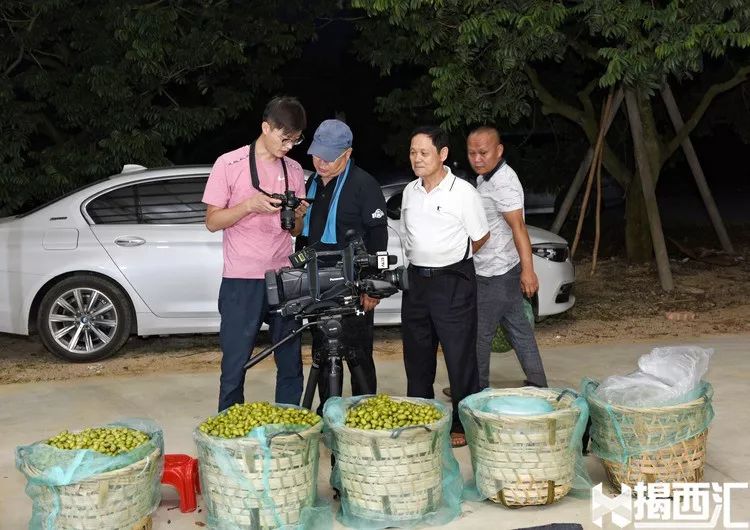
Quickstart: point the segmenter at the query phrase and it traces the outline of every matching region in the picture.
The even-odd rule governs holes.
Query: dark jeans
[[[263,322],[269,324],[271,337],[274,344],[290,333],[297,325],[296,320],[269,313],[264,280],[222,278],[219,296],[219,311],[221,315],[220,338],[222,353],[219,399],[219,412],[235,404],[244,402],[245,371],[243,367],[248,360],[254,347],[258,332]],[[299,405],[302,392],[303,382],[300,339],[298,337],[278,348],[273,354],[277,367],[275,397],[275,402]]]
[[[547,387],[547,381],[540,354],[531,325],[525,314],[520,279],[521,268],[519,263],[503,275],[489,277],[477,276],[478,291],[477,300],[477,330],[477,358],[479,373],[479,384],[481,389],[489,387],[490,359],[491,344],[499,324],[503,326],[528,381],[536,386]]]
[[[453,266],[458,273],[445,273],[427,277],[419,276],[411,266],[408,272],[409,289],[403,292],[401,329],[404,348],[404,360],[407,377],[407,396],[433,399],[437,361],[436,357],[438,342],[442,347],[450,384],[453,409],[452,432],[464,432],[458,416],[458,404],[465,396],[478,392],[478,378],[476,348],[476,282],[473,262],[469,260]]]
[[[374,322],[374,311],[369,311],[364,316],[346,315],[342,317],[343,333],[340,341],[343,347],[349,349],[355,353],[358,363],[362,370],[366,384],[366,388],[362,388],[357,379],[351,374],[352,395],[375,394],[377,390],[377,384],[376,371],[373,356]],[[321,362],[318,383],[320,404],[317,410],[321,415],[324,403],[330,396],[328,374],[329,370],[326,362],[326,342],[325,335],[316,327],[312,331],[313,339],[312,352],[321,352]]]

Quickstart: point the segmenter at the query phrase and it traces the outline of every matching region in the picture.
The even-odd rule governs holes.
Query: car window
[[[116,189],[93,200],[87,205],[87,212],[95,224],[187,224],[204,222],[206,205],[201,201],[206,182],[207,176],[176,178],[145,182]]]
[[[387,208],[387,216],[391,219],[395,220],[399,220],[401,216],[401,212],[402,196],[403,192],[398,192],[389,198],[386,204]]]
[[[107,180],[109,177],[103,178],[93,182],[87,183],[50,200],[34,206],[29,206],[30,209],[24,210],[23,208],[15,213],[11,212],[10,215],[15,215],[16,218],[22,218],[35,213],[72,195],[78,192]]]

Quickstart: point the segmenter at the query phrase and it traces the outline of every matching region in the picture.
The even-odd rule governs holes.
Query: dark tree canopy
[[[260,2],[224,0],[141,1],[133,0],[6,0],[0,4],[0,160],[0,215],[117,171],[126,162],[165,166],[167,148],[190,140],[234,118],[280,85],[278,71],[285,62],[300,54],[301,44],[314,37],[314,19],[336,4],[330,0],[268,0]]]
[[[700,73],[706,59],[726,56],[729,50],[750,47],[750,4],[742,0],[704,1],[585,0],[563,2],[543,0],[496,1],[492,0],[354,0],[354,4],[366,10],[371,18],[361,23],[362,37],[358,47],[359,54],[387,74],[404,65],[412,65],[428,76],[429,81],[396,92],[383,101],[391,112],[398,101],[408,108],[437,102],[437,114],[448,128],[499,118],[512,124],[529,113],[532,101],[538,94],[534,68],[557,65],[560,70],[549,92],[563,100],[568,96],[589,96],[598,88],[623,84],[650,92],[659,88],[666,77],[684,79]],[[414,97],[418,93],[429,98]]]
[[[750,64],[746,50],[750,47],[750,3],[745,0],[591,0],[565,1],[535,0],[353,0],[354,4],[370,16],[359,24],[362,36],[357,53],[386,74],[409,67],[423,76],[410,86],[402,87],[380,100],[380,110],[386,117],[397,116],[400,121],[432,113],[450,130],[477,123],[515,124],[529,115],[537,104],[545,114],[557,115],[579,126],[589,143],[594,144],[599,128],[600,106],[608,91],[621,88],[635,92],[646,139],[648,162],[656,182],[661,169],[703,117],[713,99],[748,80]],[[639,177],[632,164],[632,156],[624,156],[610,140],[604,146],[603,166],[627,191],[627,237],[629,257],[639,260],[648,259],[651,250]],[[683,109],[686,124],[677,132],[655,111],[652,98],[666,82],[676,84],[701,78],[707,61],[723,63],[720,72],[723,77],[707,85],[698,101]]]

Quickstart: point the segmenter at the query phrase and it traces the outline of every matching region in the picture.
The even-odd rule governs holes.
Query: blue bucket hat
[[[353,136],[351,129],[342,121],[334,119],[329,119],[322,122],[316,130],[312,141],[307,153],[317,157],[327,162],[331,162],[337,159],[344,151],[352,146]]]

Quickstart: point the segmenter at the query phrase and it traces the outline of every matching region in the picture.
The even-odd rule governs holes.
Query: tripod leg
[[[374,391],[369,386],[362,368],[357,362],[353,363],[347,359],[347,364],[353,377],[355,378],[359,386],[363,391],[365,395],[370,394]]]
[[[333,358],[329,358],[330,369],[328,374],[329,386],[329,396],[342,396],[342,381],[343,380],[342,373],[343,370],[341,364]]]
[[[312,403],[318,383],[319,374],[320,370],[317,362],[314,359],[310,368],[307,384],[303,398],[302,405],[305,409],[312,410]]]
[[[374,393],[374,389],[370,388],[363,369],[358,360],[356,351],[351,348],[348,348],[345,353],[344,358],[350,371],[358,386],[365,395]]]

